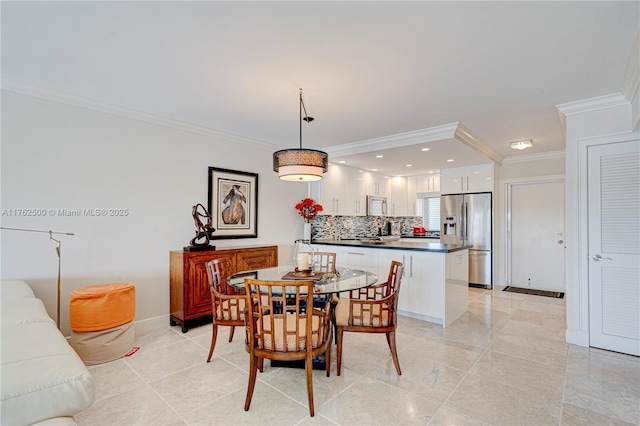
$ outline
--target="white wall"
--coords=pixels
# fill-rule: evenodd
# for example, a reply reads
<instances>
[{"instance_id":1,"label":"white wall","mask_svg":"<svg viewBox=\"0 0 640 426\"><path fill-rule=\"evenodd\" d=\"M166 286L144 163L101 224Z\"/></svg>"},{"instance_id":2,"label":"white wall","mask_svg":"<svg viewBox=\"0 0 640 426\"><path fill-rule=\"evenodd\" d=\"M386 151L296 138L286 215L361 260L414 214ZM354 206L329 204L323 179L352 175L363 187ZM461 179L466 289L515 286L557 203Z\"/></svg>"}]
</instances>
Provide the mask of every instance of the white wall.
<instances>
[{"instance_id":1,"label":"white wall","mask_svg":"<svg viewBox=\"0 0 640 426\"><path fill-rule=\"evenodd\" d=\"M259 173L258 202L258 239L215 240L216 247L274 244L280 245L280 262L284 261L294 240L302 235L302 222L293 206L307 194L307 185L280 181L272 168L273 147L205 131L199 133L2 90L1 190L2 226L71 232L76 236L62 236L62 287L61 320L63 333L68 334L68 304L70 291L83 286L111 282L130 282L136 285L136 321L165 316L169 314L169 251L185 247L194 235L191 207L197 203L207 204L207 178L209 166ZM37 295L43 299L51 316L55 319L57 269L56 244L45 234L18 232L2 230L1 235L1 279L25 279L32 284ZM35 217L16 216L10 210L19 208L53 209L124 208L129 210L127 217L62 217L49 214Z\"/></svg>"}]
</instances>

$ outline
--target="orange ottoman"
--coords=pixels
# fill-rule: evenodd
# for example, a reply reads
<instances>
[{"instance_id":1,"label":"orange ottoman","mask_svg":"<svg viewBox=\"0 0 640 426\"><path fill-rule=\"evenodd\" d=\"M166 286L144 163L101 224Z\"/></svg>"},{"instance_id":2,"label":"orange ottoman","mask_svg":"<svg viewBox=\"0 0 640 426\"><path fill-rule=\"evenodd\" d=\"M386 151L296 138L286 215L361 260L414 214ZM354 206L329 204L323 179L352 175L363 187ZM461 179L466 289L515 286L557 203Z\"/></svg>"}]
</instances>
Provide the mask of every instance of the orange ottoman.
<instances>
[{"instance_id":1,"label":"orange ottoman","mask_svg":"<svg viewBox=\"0 0 640 426\"><path fill-rule=\"evenodd\" d=\"M135 316L135 287L128 283L114 283L89 286L72 291L70 300L69 311L70 325L72 330L70 343L87 366L108 362L122 357L132 349L134 344L134 333L133 320Z\"/></svg>"}]
</instances>

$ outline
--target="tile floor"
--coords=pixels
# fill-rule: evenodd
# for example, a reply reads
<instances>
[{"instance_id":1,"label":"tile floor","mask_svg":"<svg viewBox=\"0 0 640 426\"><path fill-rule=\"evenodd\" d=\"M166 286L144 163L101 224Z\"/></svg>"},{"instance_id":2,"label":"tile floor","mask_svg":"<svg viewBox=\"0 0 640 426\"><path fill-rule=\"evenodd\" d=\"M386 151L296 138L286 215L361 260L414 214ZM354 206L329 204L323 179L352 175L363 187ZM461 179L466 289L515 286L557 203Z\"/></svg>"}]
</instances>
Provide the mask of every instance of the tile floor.
<instances>
[{"instance_id":1,"label":"tile floor","mask_svg":"<svg viewBox=\"0 0 640 426\"><path fill-rule=\"evenodd\" d=\"M93 406L74 417L79 425L334 425L481 425L640 425L640 358L565 344L565 300L471 288L469 311L446 329L434 324L404 317L399 322L397 339L402 376L396 374L384 336L345 334L342 375L338 378L333 365L331 377L327 378L322 371L314 371L315 417L309 417L304 373L298 369L266 367L260 375L249 412L243 410L247 381L248 356L243 347L243 331L238 329L232 343L219 339L212 363L206 363L210 339L210 325L194 328L184 335L176 326L136 335L136 345L141 348L134 356L90 368L98 384Z\"/></svg>"}]
</instances>

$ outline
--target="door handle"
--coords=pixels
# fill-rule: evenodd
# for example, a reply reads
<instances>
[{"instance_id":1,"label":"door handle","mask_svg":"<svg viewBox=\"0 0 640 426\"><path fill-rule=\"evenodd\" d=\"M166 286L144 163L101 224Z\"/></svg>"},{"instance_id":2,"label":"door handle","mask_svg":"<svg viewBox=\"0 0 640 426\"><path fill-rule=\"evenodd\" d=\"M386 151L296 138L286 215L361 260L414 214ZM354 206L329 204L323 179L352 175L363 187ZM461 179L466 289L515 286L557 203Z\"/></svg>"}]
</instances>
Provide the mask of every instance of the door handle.
<instances>
[{"instance_id":1,"label":"door handle","mask_svg":"<svg viewBox=\"0 0 640 426\"><path fill-rule=\"evenodd\" d=\"M607 257L603 257L599 254L597 254L592 257L592 259L595 261L599 261L597 262L604 260L612 260L612 258Z\"/></svg>"}]
</instances>

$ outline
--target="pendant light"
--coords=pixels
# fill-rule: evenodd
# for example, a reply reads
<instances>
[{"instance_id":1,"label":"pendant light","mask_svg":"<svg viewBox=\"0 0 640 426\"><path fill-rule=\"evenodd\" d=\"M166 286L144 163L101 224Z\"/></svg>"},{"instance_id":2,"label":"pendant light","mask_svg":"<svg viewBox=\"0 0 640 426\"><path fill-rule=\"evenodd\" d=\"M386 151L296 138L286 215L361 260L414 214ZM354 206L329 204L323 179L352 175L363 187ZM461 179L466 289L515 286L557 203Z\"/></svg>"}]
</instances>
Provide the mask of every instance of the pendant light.
<instances>
[{"instance_id":1,"label":"pendant light","mask_svg":"<svg viewBox=\"0 0 640 426\"><path fill-rule=\"evenodd\" d=\"M322 180L322 174L328 170L328 154L322 151L302 148L302 121L310 122L315 119L307 115L302 96L302 89L300 89L299 98L300 120L300 143L299 148L294 148L277 151L273 155L273 170L279 174L279 178L286 181L303 182ZM304 119L302 115L304 109Z\"/></svg>"}]
</instances>

